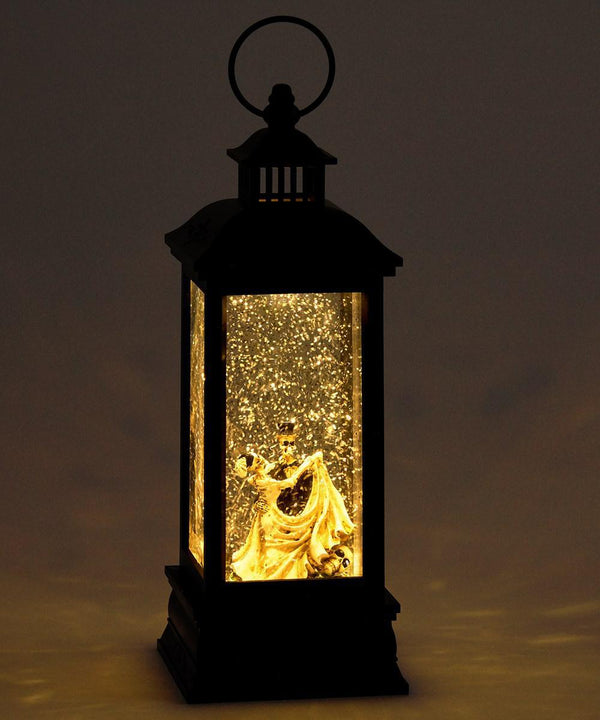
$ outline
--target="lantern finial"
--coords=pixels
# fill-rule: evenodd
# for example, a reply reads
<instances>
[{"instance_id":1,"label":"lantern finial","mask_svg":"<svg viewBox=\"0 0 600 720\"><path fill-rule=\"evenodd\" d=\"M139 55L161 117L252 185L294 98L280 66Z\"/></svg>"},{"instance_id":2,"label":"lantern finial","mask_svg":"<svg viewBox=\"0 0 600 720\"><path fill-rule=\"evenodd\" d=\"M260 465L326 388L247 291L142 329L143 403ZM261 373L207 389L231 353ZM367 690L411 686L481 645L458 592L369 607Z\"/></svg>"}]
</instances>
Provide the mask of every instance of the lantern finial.
<instances>
[{"instance_id":1,"label":"lantern finial","mask_svg":"<svg viewBox=\"0 0 600 720\"><path fill-rule=\"evenodd\" d=\"M276 84L273 87L269 100L269 105L263 110L263 116L268 125L271 130L285 130L293 128L300 118L300 112L294 103L295 99L290 86L286 84Z\"/></svg>"}]
</instances>

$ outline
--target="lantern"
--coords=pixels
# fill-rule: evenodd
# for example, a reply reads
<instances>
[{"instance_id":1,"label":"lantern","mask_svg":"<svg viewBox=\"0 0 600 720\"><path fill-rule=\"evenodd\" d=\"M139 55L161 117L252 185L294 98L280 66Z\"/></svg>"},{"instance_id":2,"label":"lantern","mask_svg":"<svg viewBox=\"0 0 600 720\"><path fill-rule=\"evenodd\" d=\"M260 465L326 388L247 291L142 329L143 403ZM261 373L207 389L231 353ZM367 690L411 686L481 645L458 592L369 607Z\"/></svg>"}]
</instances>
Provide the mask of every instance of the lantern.
<instances>
[{"instance_id":1,"label":"lantern","mask_svg":"<svg viewBox=\"0 0 600 720\"><path fill-rule=\"evenodd\" d=\"M383 276L393 276L402 259L383 246L359 221L325 200L325 166L337 161L294 127L297 120L322 102L333 82L334 58L329 42L317 28L300 19L283 16L260 21L241 34L230 55L229 76L236 98L268 123L228 155L239 164L239 197L209 204L165 239L182 266L181 521L179 564L165 568L171 588L167 627L158 642L159 652L188 702L407 693L408 687L397 666L393 622L400 608L384 585L383 311L382 302ZM289 85L275 85L264 112L249 104L238 89L234 65L239 47L255 29L274 22L294 22L312 31L324 45L329 61L329 76L322 94L307 108L298 111Z\"/></svg>"}]
</instances>

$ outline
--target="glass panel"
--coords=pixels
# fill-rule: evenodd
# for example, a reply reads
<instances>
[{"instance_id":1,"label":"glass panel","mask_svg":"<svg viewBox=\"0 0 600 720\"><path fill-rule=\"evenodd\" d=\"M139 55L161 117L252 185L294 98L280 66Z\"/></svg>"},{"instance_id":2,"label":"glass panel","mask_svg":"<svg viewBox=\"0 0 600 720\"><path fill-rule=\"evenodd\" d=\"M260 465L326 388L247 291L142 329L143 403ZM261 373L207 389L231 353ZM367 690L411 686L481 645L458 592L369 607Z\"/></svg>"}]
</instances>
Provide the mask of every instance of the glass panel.
<instances>
[{"instance_id":1,"label":"glass panel","mask_svg":"<svg viewBox=\"0 0 600 720\"><path fill-rule=\"evenodd\" d=\"M226 580L231 581L354 577L362 575L362 498L361 293L306 293L232 296L226 299Z\"/></svg>"},{"instance_id":2,"label":"glass panel","mask_svg":"<svg viewBox=\"0 0 600 720\"><path fill-rule=\"evenodd\" d=\"M191 288L190 293L190 425L189 492L189 549L200 564L204 565L204 392L205 370L205 312L204 293L194 283L190 283Z\"/></svg>"}]
</instances>

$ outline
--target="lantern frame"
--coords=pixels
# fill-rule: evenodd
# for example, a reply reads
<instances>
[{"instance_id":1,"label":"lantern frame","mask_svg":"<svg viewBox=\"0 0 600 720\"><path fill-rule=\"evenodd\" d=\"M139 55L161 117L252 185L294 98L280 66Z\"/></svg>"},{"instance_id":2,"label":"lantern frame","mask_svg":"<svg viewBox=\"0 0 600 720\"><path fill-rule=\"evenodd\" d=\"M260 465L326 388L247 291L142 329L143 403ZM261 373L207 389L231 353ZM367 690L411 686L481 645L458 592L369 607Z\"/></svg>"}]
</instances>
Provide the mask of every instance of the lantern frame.
<instances>
[{"instance_id":1,"label":"lantern frame","mask_svg":"<svg viewBox=\"0 0 600 720\"><path fill-rule=\"evenodd\" d=\"M187 701L197 702L408 693L408 685L397 667L395 634L391 626L401 606L385 588L384 485L383 277L393 275L403 260L377 240L360 222L325 199L324 167L338 161L293 127L299 115L288 86L276 86L264 114L270 126L253 134L241 147L227 152L239 165L239 197L210 204L165 238L172 253L182 265L181 310L181 459L179 565L165 567L171 589L167 627L158 642L159 651ZM226 563L226 298L239 295L303 294L308 293L361 293L362 575L355 577L228 581ZM203 505L204 559L202 566L189 547L191 322L190 297L191 282L204 292L204 501ZM286 192L281 178L286 167L295 178L295 168L302 168L303 186L297 194ZM278 169L278 187L260 185L262 168ZM283 627L290 635L285 658L281 659L280 635ZM324 646L340 659L334 662L314 650Z\"/></svg>"}]
</instances>

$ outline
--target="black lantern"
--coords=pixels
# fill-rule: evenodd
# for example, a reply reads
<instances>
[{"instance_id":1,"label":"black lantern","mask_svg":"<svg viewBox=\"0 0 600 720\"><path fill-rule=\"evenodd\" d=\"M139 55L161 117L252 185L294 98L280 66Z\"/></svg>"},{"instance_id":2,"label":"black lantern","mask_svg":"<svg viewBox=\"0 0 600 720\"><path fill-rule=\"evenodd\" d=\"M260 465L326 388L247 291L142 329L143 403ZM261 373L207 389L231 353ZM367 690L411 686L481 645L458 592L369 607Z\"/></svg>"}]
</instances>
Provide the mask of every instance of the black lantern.
<instances>
[{"instance_id":1,"label":"black lantern","mask_svg":"<svg viewBox=\"0 0 600 720\"><path fill-rule=\"evenodd\" d=\"M165 568L171 587L167 627L158 642L159 651L188 702L408 693L408 686L396 665L396 644L392 624L400 608L384 585L383 276L393 276L402 259L383 246L359 221L325 200L325 166L337 161L294 127L298 119L322 102L333 82L334 60L329 42L315 26L296 18L281 16L261 20L240 36L231 53L229 71L232 88L243 105L266 120L268 127L255 133L239 147L227 152L239 165L239 197L211 203L165 239L182 266L181 520L179 565ZM308 28L321 40L329 59L329 76L322 94L305 110L297 110L289 85L276 85L263 112L242 97L235 79L235 60L241 44L255 29L274 22L292 22Z\"/></svg>"}]
</instances>

